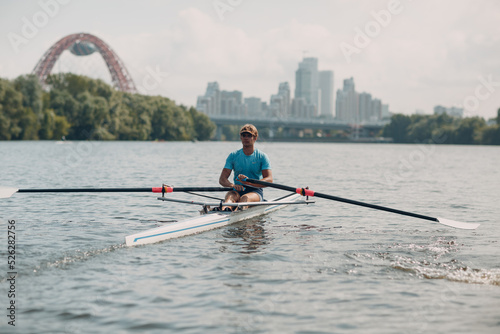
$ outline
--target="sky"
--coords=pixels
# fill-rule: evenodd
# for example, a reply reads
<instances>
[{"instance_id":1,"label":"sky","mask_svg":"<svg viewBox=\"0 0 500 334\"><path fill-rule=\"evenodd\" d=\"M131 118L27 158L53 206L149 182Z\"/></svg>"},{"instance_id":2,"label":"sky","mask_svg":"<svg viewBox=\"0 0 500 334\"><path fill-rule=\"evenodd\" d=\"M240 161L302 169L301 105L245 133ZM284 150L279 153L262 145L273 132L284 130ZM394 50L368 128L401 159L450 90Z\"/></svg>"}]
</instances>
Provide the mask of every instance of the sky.
<instances>
[{"instance_id":1,"label":"sky","mask_svg":"<svg viewBox=\"0 0 500 334\"><path fill-rule=\"evenodd\" d=\"M334 74L334 90L342 89L343 80L353 76L357 92L366 92L388 104L391 112L407 114L418 112L431 114L435 105L464 107L466 116L495 117L500 104L500 2L495 0L294 0L186 0L182 1L154 0L133 1L79 0L46 0L32 1L0 0L0 77L11 79L31 72L44 53L55 43L66 35L82 32L93 34L103 40L119 55L141 93L165 96L187 106L195 106L197 97L204 94L208 82L217 81L222 90L240 90L245 97L258 97L265 101L278 91L279 82L289 82L293 93L295 86L295 72L303 57L318 57L319 70L332 70ZM71 71L111 81L101 56L76 57L65 51L53 71Z\"/></svg>"}]
</instances>

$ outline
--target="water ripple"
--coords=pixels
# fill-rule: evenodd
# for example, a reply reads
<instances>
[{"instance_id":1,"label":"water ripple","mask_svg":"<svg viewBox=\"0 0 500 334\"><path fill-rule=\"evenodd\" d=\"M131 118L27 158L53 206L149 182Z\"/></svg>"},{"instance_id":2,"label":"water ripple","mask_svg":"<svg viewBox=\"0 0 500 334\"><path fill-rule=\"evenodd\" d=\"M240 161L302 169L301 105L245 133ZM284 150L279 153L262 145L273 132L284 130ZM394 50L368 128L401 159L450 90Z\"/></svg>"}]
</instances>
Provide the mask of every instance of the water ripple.
<instances>
[{"instance_id":1,"label":"water ripple","mask_svg":"<svg viewBox=\"0 0 500 334\"><path fill-rule=\"evenodd\" d=\"M6 220L16 219L16 261L20 332L31 333L333 333L495 332L498 326L500 271L498 267L498 241L500 237L498 184L500 157L497 147L436 146L433 162L394 184L387 185L386 172L398 172L398 161L412 153L413 145L376 145L259 143L273 161L275 182L299 186L309 186L316 191L432 216L450 215L451 219L483 223L477 231L454 230L435 223L321 199L312 205L290 207L259 219L254 219L204 233L147 246L129 248L124 245L124 236L199 214L198 208L160 202L151 194L49 194L37 196L16 195L1 202L0 231L6 231ZM76 185L111 187L155 186L164 183L180 186L197 185L216 186L223 161L239 143L162 143L134 142L84 143L94 150L75 165L67 166L66 159L69 145L55 145L50 142L0 142L0 153L11 158L1 165L0 184L22 187L72 187ZM7 295L6 270L0 272L0 296ZM0 258L7 259L6 237L0 237ZM283 195L279 190L265 189L267 199ZM0 333L10 331L2 321Z\"/></svg>"}]
</instances>

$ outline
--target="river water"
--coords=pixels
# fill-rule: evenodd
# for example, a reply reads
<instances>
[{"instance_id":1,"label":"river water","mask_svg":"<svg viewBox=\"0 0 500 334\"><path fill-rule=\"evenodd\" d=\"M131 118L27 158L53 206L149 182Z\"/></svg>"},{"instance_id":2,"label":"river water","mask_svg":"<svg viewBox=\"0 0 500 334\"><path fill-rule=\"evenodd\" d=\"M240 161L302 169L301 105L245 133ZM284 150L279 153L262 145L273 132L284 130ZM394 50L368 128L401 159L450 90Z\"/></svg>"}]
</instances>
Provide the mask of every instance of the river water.
<instances>
[{"instance_id":1,"label":"river water","mask_svg":"<svg viewBox=\"0 0 500 334\"><path fill-rule=\"evenodd\" d=\"M500 333L500 147L366 144L257 143L271 158L275 182L296 187L308 186L315 191L431 216L482 224L477 230L458 230L428 221L321 199L308 206L289 207L266 216L200 234L151 245L129 248L124 246L125 236L198 214L199 207L158 201L154 193L95 193L40 194L18 193L7 199L0 199L0 279L0 333L429 333ZM239 142L0 142L0 185L20 188L81 187L154 187L164 183L175 186L218 186L218 177L228 153L240 147ZM15 281L8 281L8 228L15 224ZM15 302L15 327L8 324L10 302ZM265 197L269 199L285 193L275 189L266 189ZM183 194L170 194L176 198L189 198ZM14 287L15 297L8 297Z\"/></svg>"}]
</instances>

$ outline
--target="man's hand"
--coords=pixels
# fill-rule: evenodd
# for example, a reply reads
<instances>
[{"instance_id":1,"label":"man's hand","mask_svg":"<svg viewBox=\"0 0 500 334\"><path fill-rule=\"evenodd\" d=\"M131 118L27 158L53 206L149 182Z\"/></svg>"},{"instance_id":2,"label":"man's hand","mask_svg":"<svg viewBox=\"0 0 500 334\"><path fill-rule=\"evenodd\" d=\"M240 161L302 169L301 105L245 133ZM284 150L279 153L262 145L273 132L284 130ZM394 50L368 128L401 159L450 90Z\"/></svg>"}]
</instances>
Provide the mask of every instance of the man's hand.
<instances>
[{"instance_id":1,"label":"man's hand","mask_svg":"<svg viewBox=\"0 0 500 334\"><path fill-rule=\"evenodd\" d=\"M234 190L239 191L243 191L245 189L243 185L234 184L233 187Z\"/></svg>"},{"instance_id":2,"label":"man's hand","mask_svg":"<svg viewBox=\"0 0 500 334\"><path fill-rule=\"evenodd\" d=\"M238 177L238 179L241 183L246 184L251 184L249 183L244 181L247 179L247 176L243 175L244 174L239 174Z\"/></svg>"}]
</instances>

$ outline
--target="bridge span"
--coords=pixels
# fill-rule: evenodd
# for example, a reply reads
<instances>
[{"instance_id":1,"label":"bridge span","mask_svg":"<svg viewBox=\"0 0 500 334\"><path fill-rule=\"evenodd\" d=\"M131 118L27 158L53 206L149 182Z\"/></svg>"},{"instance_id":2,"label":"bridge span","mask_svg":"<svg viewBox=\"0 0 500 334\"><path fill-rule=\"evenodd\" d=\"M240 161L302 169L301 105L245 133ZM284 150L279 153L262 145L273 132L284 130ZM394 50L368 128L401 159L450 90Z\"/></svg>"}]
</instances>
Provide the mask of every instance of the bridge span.
<instances>
[{"instance_id":1,"label":"bridge span","mask_svg":"<svg viewBox=\"0 0 500 334\"><path fill-rule=\"evenodd\" d=\"M232 125L241 126L249 123L254 125L259 129L265 128L269 129L271 139L274 133L279 129L283 129L287 133L309 130L320 130L324 131L333 130L342 130L351 133L356 133L356 136L363 137L368 137L373 136L373 133L377 134L390 121L383 121L355 124L350 123L333 119L306 119L287 117L289 118L281 118L277 117L271 118L261 118L219 115L209 115L209 118L216 124L217 128L216 139L221 141L222 135L222 126L227 125Z\"/></svg>"}]
</instances>

